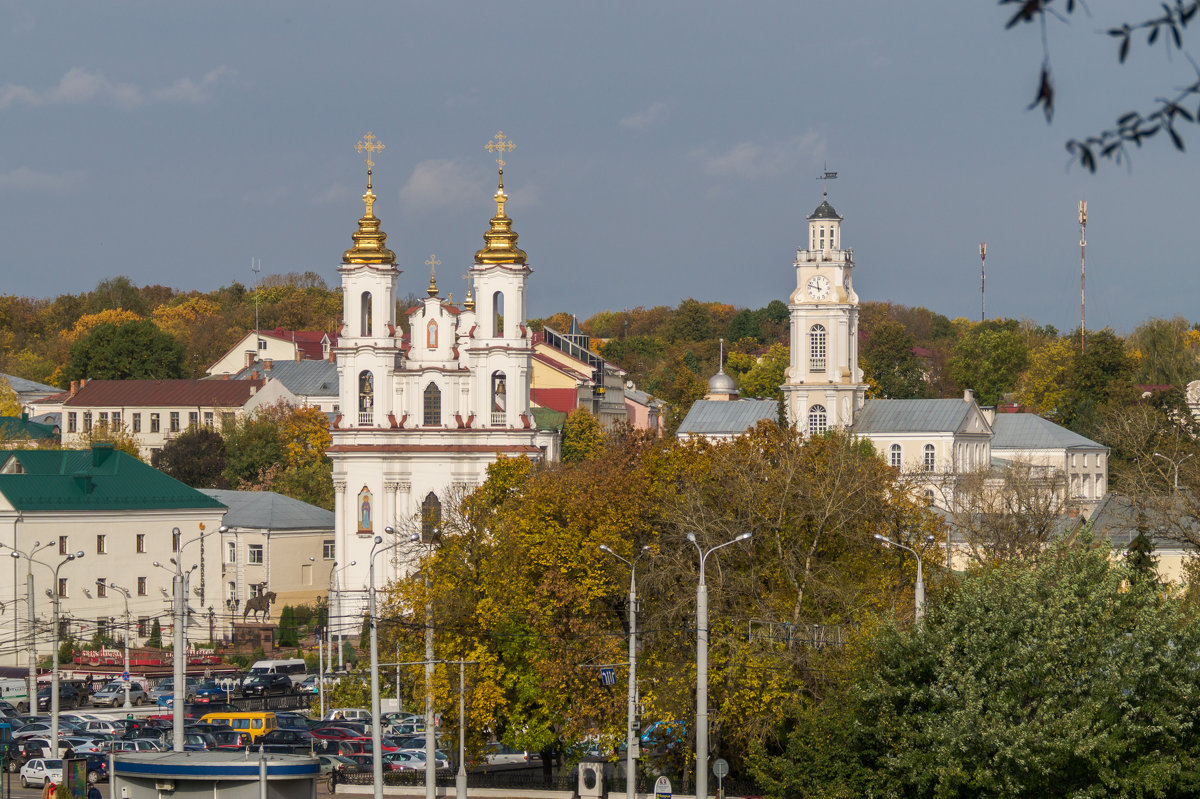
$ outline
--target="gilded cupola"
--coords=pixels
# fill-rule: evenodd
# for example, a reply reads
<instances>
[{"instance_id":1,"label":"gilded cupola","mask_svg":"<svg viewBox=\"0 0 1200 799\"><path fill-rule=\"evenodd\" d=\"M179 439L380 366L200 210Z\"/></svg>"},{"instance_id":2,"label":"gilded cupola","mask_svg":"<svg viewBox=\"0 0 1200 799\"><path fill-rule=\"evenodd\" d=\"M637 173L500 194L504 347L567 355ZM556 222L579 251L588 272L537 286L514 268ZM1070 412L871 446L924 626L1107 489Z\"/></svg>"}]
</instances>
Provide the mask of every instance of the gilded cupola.
<instances>
[{"instance_id":1,"label":"gilded cupola","mask_svg":"<svg viewBox=\"0 0 1200 799\"><path fill-rule=\"evenodd\" d=\"M475 261L481 264L526 264L526 253L517 246L518 236L512 229L512 221L505 213L505 204L508 198L504 190L503 181L504 153L512 150L515 146L501 131L485 147L489 152L498 152L499 178L498 188L494 196L497 206L497 213L490 221L490 229L484 233L485 247L476 252Z\"/></svg>"},{"instance_id":2,"label":"gilded cupola","mask_svg":"<svg viewBox=\"0 0 1200 799\"><path fill-rule=\"evenodd\" d=\"M343 254L343 264L395 264L395 253L385 246L387 235L381 229L381 221L372 213L376 197L372 189L373 161L372 157L374 153L384 149L385 145L377 140L369 131L365 138L356 145L357 152L367 152L367 191L362 197L365 207L364 216L359 219L358 230L351 236L355 244Z\"/></svg>"}]
</instances>

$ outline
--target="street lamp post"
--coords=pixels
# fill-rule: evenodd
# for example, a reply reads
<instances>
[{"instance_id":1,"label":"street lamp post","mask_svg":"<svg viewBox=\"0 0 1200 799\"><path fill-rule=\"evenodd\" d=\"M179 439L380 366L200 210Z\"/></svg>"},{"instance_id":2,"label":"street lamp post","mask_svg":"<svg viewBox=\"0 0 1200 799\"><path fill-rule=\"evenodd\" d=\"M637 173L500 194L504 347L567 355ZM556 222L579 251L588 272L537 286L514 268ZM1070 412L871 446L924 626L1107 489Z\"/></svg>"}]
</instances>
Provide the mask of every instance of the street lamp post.
<instances>
[{"instance_id":1,"label":"street lamp post","mask_svg":"<svg viewBox=\"0 0 1200 799\"><path fill-rule=\"evenodd\" d=\"M51 698L51 758L58 759L59 755L59 714L60 710L59 687L59 635L60 597L58 589L59 571L65 564L84 557L83 550L68 555L53 568L53 579L51 592L52 604L53 648L52 659Z\"/></svg>"},{"instance_id":2,"label":"street lamp post","mask_svg":"<svg viewBox=\"0 0 1200 799\"><path fill-rule=\"evenodd\" d=\"M124 600L125 614L124 657L124 703L123 707L127 710L131 708L130 693L130 680L129 641L131 620L130 616L129 603L130 591L109 581L107 588L118 591ZM99 580L96 585L100 585Z\"/></svg>"},{"instance_id":3,"label":"street lamp post","mask_svg":"<svg viewBox=\"0 0 1200 799\"><path fill-rule=\"evenodd\" d=\"M636 619L637 615L636 570L637 561L649 551L649 546L643 546L638 555L631 561L617 555L608 545L600 544L599 549L626 564L630 570L630 583L628 600L629 648L629 669L627 699L627 751L626 774L627 788L626 793L627 799L633 799L635 795L637 760L635 752L635 724L637 696L636 668L637 664L637 651L636 647L637 633Z\"/></svg>"},{"instance_id":4,"label":"street lamp post","mask_svg":"<svg viewBox=\"0 0 1200 799\"><path fill-rule=\"evenodd\" d=\"M915 557L917 564L917 569L915 591L915 618L918 623L922 621L924 616L925 594L925 587L923 577L923 566L921 554L917 550L876 533L874 538L884 543L885 546L893 546L911 553Z\"/></svg>"},{"instance_id":5,"label":"street lamp post","mask_svg":"<svg viewBox=\"0 0 1200 799\"><path fill-rule=\"evenodd\" d=\"M41 546L40 541L35 541L28 552L24 553L13 548L10 554L13 559L25 558L27 562L26 589L27 593L28 631L28 677L27 700L30 714L36 714L37 669L36 662L36 631L34 607L35 597L32 566L35 561L33 555L54 545L53 541Z\"/></svg>"},{"instance_id":6,"label":"street lamp post","mask_svg":"<svg viewBox=\"0 0 1200 799\"><path fill-rule=\"evenodd\" d=\"M329 600L327 604L327 612L326 637L328 645L328 653L327 662L329 671L333 671L333 649L334 645L333 634L333 601L335 593L335 584L339 597L338 607L340 611L340 583L339 578L340 572L355 566L357 561L353 560L339 569L336 559L331 566L329 577ZM342 657L341 648L339 645L338 650L339 671L342 667L341 661Z\"/></svg>"},{"instance_id":7,"label":"street lamp post","mask_svg":"<svg viewBox=\"0 0 1200 799\"><path fill-rule=\"evenodd\" d=\"M1163 454L1156 452L1153 455L1168 461L1173 467L1174 477L1173 483L1175 492L1177 495L1180 489L1179 476L1179 469L1183 462L1192 457L1194 453L1189 453L1178 461L1175 461Z\"/></svg>"},{"instance_id":8,"label":"street lamp post","mask_svg":"<svg viewBox=\"0 0 1200 799\"><path fill-rule=\"evenodd\" d=\"M697 593L697 674L696 707L696 797L707 797L708 773L708 709L707 705L708 653L708 599L706 579L706 562L709 555L718 550L752 537L751 532L744 532L729 541L706 550L702 549L693 533L687 533L687 540L695 546L699 557L699 579Z\"/></svg>"},{"instance_id":9,"label":"street lamp post","mask_svg":"<svg viewBox=\"0 0 1200 799\"><path fill-rule=\"evenodd\" d=\"M376 594L375 585L375 559L377 555L392 549L404 542L403 540L380 547L383 542L382 536L375 536L369 559L369 579L368 602L371 669L371 703L372 725L371 733L372 741L372 762L374 795L375 799L382 799L383 793L382 758L381 748L382 740L379 674ZM395 533L394 528L388 527L384 529L390 533Z\"/></svg>"}]
</instances>

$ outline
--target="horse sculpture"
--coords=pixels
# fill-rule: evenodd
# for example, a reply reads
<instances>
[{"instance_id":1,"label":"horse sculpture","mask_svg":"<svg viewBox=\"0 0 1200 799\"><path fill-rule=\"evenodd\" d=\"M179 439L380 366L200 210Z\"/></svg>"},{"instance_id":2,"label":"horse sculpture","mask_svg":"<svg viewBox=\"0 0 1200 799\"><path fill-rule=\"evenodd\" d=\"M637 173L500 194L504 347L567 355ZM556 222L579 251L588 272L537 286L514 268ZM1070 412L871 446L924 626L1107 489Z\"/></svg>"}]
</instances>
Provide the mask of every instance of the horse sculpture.
<instances>
[{"instance_id":1,"label":"horse sculpture","mask_svg":"<svg viewBox=\"0 0 1200 799\"><path fill-rule=\"evenodd\" d=\"M246 617L249 613L254 612L256 616L256 622L261 620L257 618L260 612L262 615L261 621L265 621L269 616L270 606L276 599L276 592L268 591L257 597L250 598L246 602L243 614L243 620L245 623Z\"/></svg>"}]
</instances>

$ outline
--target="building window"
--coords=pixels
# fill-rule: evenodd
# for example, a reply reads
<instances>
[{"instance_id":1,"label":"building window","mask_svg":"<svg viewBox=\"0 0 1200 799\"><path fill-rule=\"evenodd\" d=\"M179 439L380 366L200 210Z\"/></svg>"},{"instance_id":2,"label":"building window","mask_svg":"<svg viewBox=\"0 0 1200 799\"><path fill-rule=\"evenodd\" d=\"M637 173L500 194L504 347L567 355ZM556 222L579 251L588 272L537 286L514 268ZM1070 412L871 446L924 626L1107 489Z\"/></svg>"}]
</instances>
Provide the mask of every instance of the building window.
<instances>
[{"instance_id":1,"label":"building window","mask_svg":"<svg viewBox=\"0 0 1200 799\"><path fill-rule=\"evenodd\" d=\"M441 423L441 393L436 384L431 382L424 391L423 426L439 426Z\"/></svg>"},{"instance_id":2,"label":"building window","mask_svg":"<svg viewBox=\"0 0 1200 799\"><path fill-rule=\"evenodd\" d=\"M83 431L86 433L90 433L92 429L92 415L90 411L85 411L83 414Z\"/></svg>"},{"instance_id":3,"label":"building window","mask_svg":"<svg viewBox=\"0 0 1200 799\"><path fill-rule=\"evenodd\" d=\"M132 427L134 433L141 433L142 429L141 424L141 413L132 413Z\"/></svg>"},{"instance_id":4,"label":"building window","mask_svg":"<svg viewBox=\"0 0 1200 799\"><path fill-rule=\"evenodd\" d=\"M228 603L232 603L237 600L237 583L232 581L227 583L226 598Z\"/></svg>"},{"instance_id":5,"label":"building window","mask_svg":"<svg viewBox=\"0 0 1200 799\"><path fill-rule=\"evenodd\" d=\"M137 534L135 539L136 545L136 553L145 553L145 534L141 534Z\"/></svg>"},{"instance_id":6,"label":"building window","mask_svg":"<svg viewBox=\"0 0 1200 799\"><path fill-rule=\"evenodd\" d=\"M371 426L374 420L373 409L374 402L373 393L373 374L369 371L362 371L359 376L359 426Z\"/></svg>"},{"instance_id":7,"label":"building window","mask_svg":"<svg viewBox=\"0 0 1200 799\"><path fill-rule=\"evenodd\" d=\"M98 426L103 429L108 427L109 420L108 417L108 412L98 412Z\"/></svg>"},{"instance_id":8,"label":"building window","mask_svg":"<svg viewBox=\"0 0 1200 799\"><path fill-rule=\"evenodd\" d=\"M96 537L96 554L106 554L107 552L106 534L98 534Z\"/></svg>"},{"instance_id":9,"label":"building window","mask_svg":"<svg viewBox=\"0 0 1200 799\"><path fill-rule=\"evenodd\" d=\"M139 638L144 638L149 636L151 627L151 621L150 617L139 617L137 623L137 634Z\"/></svg>"},{"instance_id":10,"label":"building window","mask_svg":"<svg viewBox=\"0 0 1200 799\"><path fill-rule=\"evenodd\" d=\"M263 555L263 545L259 544L250 544L248 547L248 563L253 564L263 564L264 560Z\"/></svg>"},{"instance_id":11,"label":"building window","mask_svg":"<svg viewBox=\"0 0 1200 799\"><path fill-rule=\"evenodd\" d=\"M924 471L932 472L935 468L935 447L931 444L925 444L923 451L923 467Z\"/></svg>"},{"instance_id":12,"label":"building window","mask_svg":"<svg viewBox=\"0 0 1200 799\"><path fill-rule=\"evenodd\" d=\"M421 504L422 534L424 541L431 541L440 526L442 509L440 501L435 493L431 491Z\"/></svg>"},{"instance_id":13,"label":"building window","mask_svg":"<svg viewBox=\"0 0 1200 799\"><path fill-rule=\"evenodd\" d=\"M237 563L237 546L236 542L231 541L226 544L226 562L232 564Z\"/></svg>"},{"instance_id":14,"label":"building window","mask_svg":"<svg viewBox=\"0 0 1200 799\"><path fill-rule=\"evenodd\" d=\"M262 583L256 583L249 586L249 592L250 598L256 598L263 595L264 587Z\"/></svg>"},{"instance_id":15,"label":"building window","mask_svg":"<svg viewBox=\"0 0 1200 799\"><path fill-rule=\"evenodd\" d=\"M58 541L60 555L65 555L69 554L69 541L68 536L59 536Z\"/></svg>"},{"instance_id":16,"label":"building window","mask_svg":"<svg viewBox=\"0 0 1200 799\"><path fill-rule=\"evenodd\" d=\"M263 339L259 338L257 341L257 350L267 350L267 341Z\"/></svg>"},{"instance_id":17,"label":"building window","mask_svg":"<svg viewBox=\"0 0 1200 799\"><path fill-rule=\"evenodd\" d=\"M328 560L332 560L335 558L336 554L335 540L323 540L323 559Z\"/></svg>"},{"instance_id":18,"label":"building window","mask_svg":"<svg viewBox=\"0 0 1200 799\"><path fill-rule=\"evenodd\" d=\"M902 455L901 446L898 444L891 444L889 451L889 465L895 468L900 468L902 464Z\"/></svg>"},{"instance_id":19,"label":"building window","mask_svg":"<svg viewBox=\"0 0 1200 799\"><path fill-rule=\"evenodd\" d=\"M176 433L180 431L180 416L179 412L170 412L169 423L169 432Z\"/></svg>"},{"instance_id":20,"label":"building window","mask_svg":"<svg viewBox=\"0 0 1200 799\"><path fill-rule=\"evenodd\" d=\"M147 593L147 577L137 577L137 594L140 596L145 596Z\"/></svg>"},{"instance_id":21,"label":"building window","mask_svg":"<svg viewBox=\"0 0 1200 799\"><path fill-rule=\"evenodd\" d=\"M113 429L119 430L121 427L121 413L113 411L112 416L112 425Z\"/></svg>"},{"instance_id":22,"label":"building window","mask_svg":"<svg viewBox=\"0 0 1200 799\"><path fill-rule=\"evenodd\" d=\"M221 417L221 426L222 430L228 430L232 428L235 422L235 414L231 412L222 412Z\"/></svg>"},{"instance_id":23,"label":"building window","mask_svg":"<svg viewBox=\"0 0 1200 799\"><path fill-rule=\"evenodd\" d=\"M204 412L204 426L211 430L214 426L214 412Z\"/></svg>"},{"instance_id":24,"label":"building window","mask_svg":"<svg viewBox=\"0 0 1200 799\"><path fill-rule=\"evenodd\" d=\"M68 578L59 577L58 580L58 597L68 597Z\"/></svg>"},{"instance_id":25,"label":"building window","mask_svg":"<svg viewBox=\"0 0 1200 799\"><path fill-rule=\"evenodd\" d=\"M178 528L173 528L172 533L172 551L177 553L180 549L181 541L181 533Z\"/></svg>"},{"instance_id":26,"label":"building window","mask_svg":"<svg viewBox=\"0 0 1200 799\"><path fill-rule=\"evenodd\" d=\"M150 413L150 433L160 433L160 413Z\"/></svg>"},{"instance_id":27,"label":"building window","mask_svg":"<svg viewBox=\"0 0 1200 799\"><path fill-rule=\"evenodd\" d=\"M106 578L99 578L96 580L97 598L103 598L107 596L107 585Z\"/></svg>"},{"instance_id":28,"label":"building window","mask_svg":"<svg viewBox=\"0 0 1200 799\"><path fill-rule=\"evenodd\" d=\"M823 435L827 430L827 413L825 407L821 405L814 405L809 409L808 418L808 432L810 436L815 435Z\"/></svg>"},{"instance_id":29,"label":"building window","mask_svg":"<svg viewBox=\"0 0 1200 799\"><path fill-rule=\"evenodd\" d=\"M504 336L504 319L505 309L504 294L500 291L496 291L493 295L493 325L494 323L493 337L500 338Z\"/></svg>"},{"instance_id":30,"label":"building window","mask_svg":"<svg viewBox=\"0 0 1200 799\"><path fill-rule=\"evenodd\" d=\"M199 412L193 411L188 413L188 425L189 429L194 429L198 427L199 421Z\"/></svg>"},{"instance_id":31,"label":"building window","mask_svg":"<svg viewBox=\"0 0 1200 799\"><path fill-rule=\"evenodd\" d=\"M77 432L77 416L75 412L69 412L67 419L67 426L69 434Z\"/></svg>"},{"instance_id":32,"label":"building window","mask_svg":"<svg viewBox=\"0 0 1200 799\"><path fill-rule=\"evenodd\" d=\"M360 309L361 321L361 336L368 337L372 335L372 297L370 292L363 292L361 296L361 305Z\"/></svg>"},{"instance_id":33,"label":"building window","mask_svg":"<svg viewBox=\"0 0 1200 799\"><path fill-rule=\"evenodd\" d=\"M810 372L826 372L826 329L818 323L810 328Z\"/></svg>"},{"instance_id":34,"label":"building window","mask_svg":"<svg viewBox=\"0 0 1200 799\"><path fill-rule=\"evenodd\" d=\"M491 387L491 426L506 426L506 376L503 372L497 371L492 374Z\"/></svg>"}]
</instances>

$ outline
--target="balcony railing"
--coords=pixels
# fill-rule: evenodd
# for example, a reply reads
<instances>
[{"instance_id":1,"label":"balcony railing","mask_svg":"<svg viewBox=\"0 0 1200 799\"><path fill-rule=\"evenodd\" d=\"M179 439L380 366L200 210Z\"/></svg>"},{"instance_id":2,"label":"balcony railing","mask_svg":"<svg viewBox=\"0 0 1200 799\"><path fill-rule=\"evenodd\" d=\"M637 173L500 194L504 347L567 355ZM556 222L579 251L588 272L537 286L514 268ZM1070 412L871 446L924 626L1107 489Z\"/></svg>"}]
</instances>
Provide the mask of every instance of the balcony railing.
<instances>
[{"instance_id":1,"label":"balcony railing","mask_svg":"<svg viewBox=\"0 0 1200 799\"><path fill-rule=\"evenodd\" d=\"M368 427L373 426L374 420L372 411L360 411L358 415L358 426L363 427Z\"/></svg>"},{"instance_id":2,"label":"balcony railing","mask_svg":"<svg viewBox=\"0 0 1200 799\"><path fill-rule=\"evenodd\" d=\"M822 373L826 371L826 358L822 357L812 357L810 360L810 372L820 372Z\"/></svg>"},{"instance_id":3,"label":"balcony railing","mask_svg":"<svg viewBox=\"0 0 1200 799\"><path fill-rule=\"evenodd\" d=\"M506 414L502 411L493 411L491 414L491 425L494 427L501 427L506 426Z\"/></svg>"}]
</instances>

